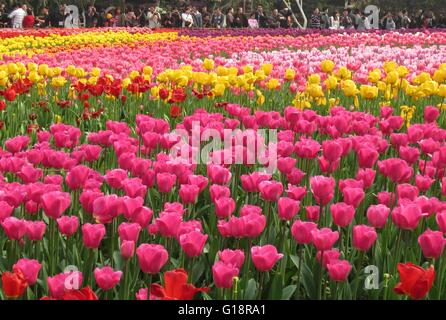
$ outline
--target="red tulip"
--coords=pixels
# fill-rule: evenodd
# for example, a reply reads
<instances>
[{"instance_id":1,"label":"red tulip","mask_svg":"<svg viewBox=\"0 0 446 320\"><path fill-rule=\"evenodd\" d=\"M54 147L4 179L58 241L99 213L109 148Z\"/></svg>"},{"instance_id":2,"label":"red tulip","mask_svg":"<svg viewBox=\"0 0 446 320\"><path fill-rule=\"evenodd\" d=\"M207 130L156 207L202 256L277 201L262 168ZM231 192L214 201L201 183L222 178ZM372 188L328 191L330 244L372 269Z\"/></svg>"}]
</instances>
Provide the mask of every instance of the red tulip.
<instances>
[{"instance_id":1,"label":"red tulip","mask_svg":"<svg viewBox=\"0 0 446 320\"><path fill-rule=\"evenodd\" d=\"M2 286L3 292L5 297L15 299L21 297L24 293L27 287L28 287L28 283L24 275L20 270L17 270L12 273L10 272L4 272L2 275Z\"/></svg>"},{"instance_id":2,"label":"red tulip","mask_svg":"<svg viewBox=\"0 0 446 320\"><path fill-rule=\"evenodd\" d=\"M157 299L168 300L192 300L198 292L208 292L209 288L206 287L202 288L197 288L193 285L187 283L188 277L187 272L183 269L177 269L173 270L164 272L164 287L158 284L152 284L150 292L151 294L151 298L153 297Z\"/></svg>"},{"instance_id":3,"label":"red tulip","mask_svg":"<svg viewBox=\"0 0 446 320\"><path fill-rule=\"evenodd\" d=\"M409 263L404 264L399 262L398 267L398 271L400 275L400 282L395 286L394 291L398 294L404 294L409 296L413 299L419 300L423 298L427 295L431 288L433 284L435 277L435 271L432 265L426 270L419 266Z\"/></svg>"}]
</instances>

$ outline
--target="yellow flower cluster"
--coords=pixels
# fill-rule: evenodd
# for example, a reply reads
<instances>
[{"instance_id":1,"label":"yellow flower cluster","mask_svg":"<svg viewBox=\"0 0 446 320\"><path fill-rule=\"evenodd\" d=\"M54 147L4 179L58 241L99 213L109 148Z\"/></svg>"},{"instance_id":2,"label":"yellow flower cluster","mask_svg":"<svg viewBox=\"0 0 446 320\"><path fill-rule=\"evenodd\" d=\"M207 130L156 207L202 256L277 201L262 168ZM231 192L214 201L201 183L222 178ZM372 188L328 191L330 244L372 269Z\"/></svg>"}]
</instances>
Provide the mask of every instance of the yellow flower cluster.
<instances>
[{"instance_id":1,"label":"yellow flower cluster","mask_svg":"<svg viewBox=\"0 0 446 320\"><path fill-rule=\"evenodd\" d=\"M0 60L3 55L12 56L17 54L31 56L35 54L46 53L47 49L61 47L65 49L74 46L82 45L83 46L98 46L124 44L139 42L148 42L164 40L175 40L178 36L177 32L155 33L130 33L124 30L110 31L105 32L91 31L68 35L63 35L53 34L44 37L32 36L22 36L11 38L2 39L0 42Z\"/></svg>"}]
</instances>

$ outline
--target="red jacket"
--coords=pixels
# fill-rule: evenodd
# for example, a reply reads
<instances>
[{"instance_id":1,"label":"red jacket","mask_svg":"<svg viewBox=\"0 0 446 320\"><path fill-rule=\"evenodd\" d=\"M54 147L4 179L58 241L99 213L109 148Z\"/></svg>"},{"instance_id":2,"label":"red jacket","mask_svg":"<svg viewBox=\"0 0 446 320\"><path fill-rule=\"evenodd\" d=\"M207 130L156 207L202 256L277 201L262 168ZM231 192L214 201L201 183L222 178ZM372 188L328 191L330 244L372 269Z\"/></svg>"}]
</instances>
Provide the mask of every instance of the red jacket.
<instances>
[{"instance_id":1,"label":"red jacket","mask_svg":"<svg viewBox=\"0 0 446 320\"><path fill-rule=\"evenodd\" d=\"M33 15L28 15L24 17L22 24L23 28L28 29L29 29L34 27L35 19Z\"/></svg>"}]
</instances>

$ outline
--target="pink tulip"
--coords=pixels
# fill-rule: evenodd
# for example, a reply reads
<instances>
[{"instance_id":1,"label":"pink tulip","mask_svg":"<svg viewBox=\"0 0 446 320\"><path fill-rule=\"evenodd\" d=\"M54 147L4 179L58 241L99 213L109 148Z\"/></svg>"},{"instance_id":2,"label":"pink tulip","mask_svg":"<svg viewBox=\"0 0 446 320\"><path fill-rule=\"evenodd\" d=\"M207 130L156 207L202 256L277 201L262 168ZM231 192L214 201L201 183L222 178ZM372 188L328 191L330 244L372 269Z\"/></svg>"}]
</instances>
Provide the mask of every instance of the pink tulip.
<instances>
[{"instance_id":1,"label":"pink tulip","mask_svg":"<svg viewBox=\"0 0 446 320\"><path fill-rule=\"evenodd\" d=\"M68 187L72 190L78 189L84 186L85 183L88 178L89 175L92 170L91 168L81 165L73 167L66 176L65 180L67 184Z\"/></svg>"},{"instance_id":2,"label":"pink tulip","mask_svg":"<svg viewBox=\"0 0 446 320\"><path fill-rule=\"evenodd\" d=\"M207 239L208 239L208 235L205 235L198 231L193 231L188 233L187 233L180 236L179 240L181 247L186 254L190 257L195 257L199 256L202 252Z\"/></svg>"},{"instance_id":3,"label":"pink tulip","mask_svg":"<svg viewBox=\"0 0 446 320\"><path fill-rule=\"evenodd\" d=\"M228 265L232 265L241 270L242 267L244 262L245 256L243 251L241 250L234 250L226 249L218 252L219 260L220 261Z\"/></svg>"},{"instance_id":4,"label":"pink tulip","mask_svg":"<svg viewBox=\"0 0 446 320\"><path fill-rule=\"evenodd\" d=\"M379 155L379 154L375 149L368 147L362 147L357 151L358 161L360 168L372 168L378 159Z\"/></svg>"},{"instance_id":5,"label":"pink tulip","mask_svg":"<svg viewBox=\"0 0 446 320\"><path fill-rule=\"evenodd\" d=\"M271 270L277 261L283 257L283 254L278 253L276 247L272 245L266 245L262 246L255 246L251 248L251 255L253 263L257 270L265 272Z\"/></svg>"},{"instance_id":6,"label":"pink tulip","mask_svg":"<svg viewBox=\"0 0 446 320\"><path fill-rule=\"evenodd\" d=\"M160 217L155 220L155 223L161 235L165 237L176 237L177 235L178 229L182 221L182 215L177 212L163 212L158 216Z\"/></svg>"},{"instance_id":7,"label":"pink tulip","mask_svg":"<svg viewBox=\"0 0 446 320\"><path fill-rule=\"evenodd\" d=\"M53 191L42 195L41 200L42 207L46 215L51 218L56 219L62 216L66 209L70 208L71 202L71 198L69 193L61 192L57 191Z\"/></svg>"},{"instance_id":8,"label":"pink tulip","mask_svg":"<svg viewBox=\"0 0 446 320\"><path fill-rule=\"evenodd\" d=\"M341 254L338 249L330 249L332 250L322 251L318 251L316 257L316 258L320 264L321 263L323 268L327 268L327 264L339 260L339 258ZM322 263L321 261L322 259Z\"/></svg>"},{"instance_id":9,"label":"pink tulip","mask_svg":"<svg viewBox=\"0 0 446 320\"><path fill-rule=\"evenodd\" d=\"M26 232L25 234L31 242L32 241L40 241L42 240L46 230L46 224L42 221L25 221L26 228Z\"/></svg>"},{"instance_id":10,"label":"pink tulip","mask_svg":"<svg viewBox=\"0 0 446 320\"><path fill-rule=\"evenodd\" d=\"M355 225L353 228L353 243L352 241L353 247L354 247L358 250L363 251L368 251L373 245L377 238L377 234L374 228L364 225Z\"/></svg>"},{"instance_id":11,"label":"pink tulip","mask_svg":"<svg viewBox=\"0 0 446 320\"><path fill-rule=\"evenodd\" d=\"M127 171L120 169L114 169L106 172L105 176L105 180L110 187L116 189L121 189L122 187L122 182L129 177Z\"/></svg>"},{"instance_id":12,"label":"pink tulip","mask_svg":"<svg viewBox=\"0 0 446 320\"><path fill-rule=\"evenodd\" d=\"M446 233L446 211L442 211L436 214L436 221L439 228L442 233Z\"/></svg>"},{"instance_id":13,"label":"pink tulip","mask_svg":"<svg viewBox=\"0 0 446 320\"><path fill-rule=\"evenodd\" d=\"M15 272L19 270L23 273L23 274L26 280L29 285L33 285L37 282L38 274L41 268L41 264L36 260L23 258L24 259L19 259L13 266L14 273Z\"/></svg>"},{"instance_id":14,"label":"pink tulip","mask_svg":"<svg viewBox=\"0 0 446 320\"><path fill-rule=\"evenodd\" d=\"M355 208L358 208L360 203L361 203L365 196L365 194L362 188L355 188L347 187L342 190L344 201L346 204L351 205Z\"/></svg>"},{"instance_id":15,"label":"pink tulip","mask_svg":"<svg viewBox=\"0 0 446 320\"><path fill-rule=\"evenodd\" d=\"M76 290L80 289L82 285L83 279L82 273L78 271L73 271L71 272L61 273L51 277L50 275L47 279L48 289L51 297L57 299L61 299L66 291L72 290Z\"/></svg>"},{"instance_id":16,"label":"pink tulip","mask_svg":"<svg viewBox=\"0 0 446 320\"><path fill-rule=\"evenodd\" d=\"M234 277L237 277L239 273L239 269L233 265L231 264L227 264L221 261L219 261L214 264L212 268L213 278L215 285L218 288L224 288L228 289L232 287Z\"/></svg>"},{"instance_id":17,"label":"pink tulip","mask_svg":"<svg viewBox=\"0 0 446 320\"><path fill-rule=\"evenodd\" d=\"M317 230L317 224L316 224L312 222L304 222L300 220L296 220L293 224L291 228L291 232L293 237L298 244L308 244L312 242L312 232L313 230Z\"/></svg>"},{"instance_id":18,"label":"pink tulip","mask_svg":"<svg viewBox=\"0 0 446 320\"><path fill-rule=\"evenodd\" d=\"M321 229L316 229L311 231L313 245L315 246L318 251L325 251L331 249L336 241L338 240L339 236L339 232L337 231L333 231L329 228L323 228Z\"/></svg>"},{"instance_id":19,"label":"pink tulip","mask_svg":"<svg viewBox=\"0 0 446 320\"><path fill-rule=\"evenodd\" d=\"M287 194L288 197L295 200L300 201L305 197L306 193L307 192L306 187L296 187L290 184L288 184L288 189L286 190Z\"/></svg>"},{"instance_id":20,"label":"pink tulip","mask_svg":"<svg viewBox=\"0 0 446 320\"><path fill-rule=\"evenodd\" d=\"M293 158L289 157L285 157L283 158L279 158L277 161L277 166L279 171L283 174L290 174L295 166L297 162L297 160Z\"/></svg>"},{"instance_id":21,"label":"pink tulip","mask_svg":"<svg viewBox=\"0 0 446 320\"><path fill-rule=\"evenodd\" d=\"M352 268L351 264L348 261L344 260L334 260L327 264L327 268L329 276L332 281L336 281L341 282L346 281L349 274Z\"/></svg>"},{"instance_id":22,"label":"pink tulip","mask_svg":"<svg viewBox=\"0 0 446 320\"><path fill-rule=\"evenodd\" d=\"M366 189L370 188L373 184L375 179L376 173L376 171L369 168L364 168L366 169L360 169L358 172L355 179L363 182L363 188Z\"/></svg>"},{"instance_id":23,"label":"pink tulip","mask_svg":"<svg viewBox=\"0 0 446 320\"><path fill-rule=\"evenodd\" d=\"M409 184L400 184L398 185L397 186L397 195L399 202L403 199L407 199L411 201L413 201L418 197L419 193L419 191L417 187Z\"/></svg>"},{"instance_id":24,"label":"pink tulip","mask_svg":"<svg viewBox=\"0 0 446 320\"><path fill-rule=\"evenodd\" d=\"M378 228L382 228L385 226L390 210L387 206L380 204L376 205L371 205L367 210L367 218L369 222L373 227Z\"/></svg>"},{"instance_id":25,"label":"pink tulip","mask_svg":"<svg viewBox=\"0 0 446 320\"><path fill-rule=\"evenodd\" d=\"M210 179L212 183L218 184L220 185L224 185L228 184L231 178L231 173L227 168L223 167L223 166L211 164L207 166L207 172Z\"/></svg>"},{"instance_id":26,"label":"pink tulip","mask_svg":"<svg viewBox=\"0 0 446 320\"><path fill-rule=\"evenodd\" d=\"M281 197L278 202L278 212L280 219L290 221L288 220L292 220L295 215L297 215L300 209L300 202L286 197Z\"/></svg>"},{"instance_id":27,"label":"pink tulip","mask_svg":"<svg viewBox=\"0 0 446 320\"><path fill-rule=\"evenodd\" d=\"M392 214L392 219L395 224L400 228L406 230L414 230L417 226L422 217L422 212L419 206L415 204L411 204L401 207L397 207L393 209Z\"/></svg>"},{"instance_id":28,"label":"pink tulip","mask_svg":"<svg viewBox=\"0 0 446 320\"><path fill-rule=\"evenodd\" d=\"M320 218L320 210L321 210L320 206L307 206L305 207L306 215L307 219L311 221L318 221Z\"/></svg>"},{"instance_id":29,"label":"pink tulip","mask_svg":"<svg viewBox=\"0 0 446 320\"><path fill-rule=\"evenodd\" d=\"M440 231L433 231L428 229L422 233L418 238L418 242L422 250L423 254L426 258L431 258L436 259L440 258L443 252L444 247L446 243L446 239L443 237L443 233Z\"/></svg>"},{"instance_id":30,"label":"pink tulip","mask_svg":"<svg viewBox=\"0 0 446 320\"><path fill-rule=\"evenodd\" d=\"M168 260L168 253L166 249L162 245L152 244L141 244L136 251L140 268L142 272L152 274L156 274L160 272L160 270L165 264Z\"/></svg>"},{"instance_id":31,"label":"pink tulip","mask_svg":"<svg viewBox=\"0 0 446 320\"><path fill-rule=\"evenodd\" d=\"M135 252L135 243L134 241L124 240L121 243L120 249L121 255L125 261L129 259L132 258Z\"/></svg>"},{"instance_id":32,"label":"pink tulip","mask_svg":"<svg viewBox=\"0 0 446 320\"><path fill-rule=\"evenodd\" d=\"M156 180L158 188L158 191L162 193L167 193L171 191L176 182L176 177L174 174L166 173L158 173L156 176Z\"/></svg>"},{"instance_id":33,"label":"pink tulip","mask_svg":"<svg viewBox=\"0 0 446 320\"><path fill-rule=\"evenodd\" d=\"M244 205L244 206L240 208L240 217L241 217L253 214L260 215L262 215L262 208L254 205Z\"/></svg>"},{"instance_id":34,"label":"pink tulip","mask_svg":"<svg viewBox=\"0 0 446 320\"><path fill-rule=\"evenodd\" d=\"M87 223L83 225L82 226L82 230L83 242L86 247L92 249L96 249L99 247L102 240L106 233L105 225L101 224L93 224Z\"/></svg>"},{"instance_id":35,"label":"pink tulip","mask_svg":"<svg viewBox=\"0 0 446 320\"><path fill-rule=\"evenodd\" d=\"M63 216L59 218L58 217L57 222L58 228L61 234L66 236L69 237L73 235L77 230L79 226L79 221L77 217L75 216Z\"/></svg>"},{"instance_id":36,"label":"pink tulip","mask_svg":"<svg viewBox=\"0 0 446 320\"><path fill-rule=\"evenodd\" d=\"M424 121L427 123L432 123L436 121L440 114L439 109L433 106L426 106L424 109Z\"/></svg>"},{"instance_id":37,"label":"pink tulip","mask_svg":"<svg viewBox=\"0 0 446 320\"><path fill-rule=\"evenodd\" d=\"M229 221L222 220L218 221L217 227L220 233L224 237L230 237L243 238L241 237L256 238L261 234L265 228L266 224L266 218L264 215L260 215L256 213L252 213L245 216L240 217L231 217Z\"/></svg>"},{"instance_id":38,"label":"pink tulip","mask_svg":"<svg viewBox=\"0 0 446 320\"><path fill-rule=\"evenodd\" d=\"M424 175L417 174L415 178L415 183L418 189L422 192L427 192L434 181L433 179L426 175L422 176Z\"/></svg>"},{"instance_id":39,"label":"pink tulip","mask_svg":"<svg viewBox=\"0 0 446 320\"><path fill-rule=\"evenodd\" d=\"M137 223L130 223L122 222L118 227L118 231L119 237L121 241L132 241L136 243L138 240L141 229L141 226Z\"/></svg>"},{"instance_id":40,"label":"pink tulip","mask_svg":"<svg viewBox=\"0 0 446 320\"><path fill-rule=\"evenodd\" d=\"M261 194L261 196L264 200L269 201L278 201L278 200L283 192L283 186L280 182L274 181L263 181L259 183L258 188Z\"/></svg>"},{"instance_id":41,"label":"pink tulip","mask_svg":"<svg viewBox=\"0 0 446 320\"><path fill-rule=\"evenodd\" d=\"M8 217L1 222L1 225L7 237L11 240L19 240L23 238L23 237L26 233L26 221L24 220L20 220L14 217Z\"/></svg>"},{"instance_id":42,"label":"pink tulip","mask_svg":"<svg viewBox=\"0 0 446 320\"><path fill-rule=\"evenodd\" d=\"M223 186L215 184L212 184L209 189L211 201L214 203L215 203L216 199L223 197L230 197L230 190L227 186Z\"/></svg>"},{"instance_id":43,"label":"pink tulip","mask_svg":"<svg viewBox=\"0 0 446 320\"><path fill-rule=\"evenodd\" d=\"M326 161L333 162L339 160L343 152L343 149L341 144L335 140L325 140L322 144L322 149L324 158L328 160Z\"/></svg>"},{"instance_id":44,"label":"pink tulip","mask_svg":"<svg viewBox=\"0 0 446 320\"><path fill-rule=\"evenodd\" d=\"M94 272L94 276L97 284L102 290L108 290L112 289L118 284L120 280L122 275L122 271L114 271L111 267L107 266L106 266L102 268L95 268Z\"/></svg>"},{"instance_id":45,"label":"pink tulip","mask_svg":"<svg viewBox=\"0 0 446 320\"><path fill-rule=\"evenodd\" d=\"M14 207L10 205L5 201L0 201L0 223L6 219L7 218L11 216L14 210Z\"/></svg>"},{"instance_id":46,"label":"pink tulip","mask_svg":"<svg viewBox=\"0 0 446 320\"><path fill-rule=\"evenodd\" d=\"M311 191L316 200L318 204L322 205L326 205L330 202L334 195L335 180L331 177L318 176L314 176L310 178Z\"/></svg>"},{"instance_id":47,"label":"pink tulip","mask_svg":"<svg viewBox=\"0 0 446 320\"><path fill-rule=\"evenodd\" d=\"M352 223L353 219L355 215L355 208L351 205L349 205L343 202L339 202L339 203L332 204L330 207L330 211L332 215L333 221L337 226L341 227L345 227Z\"/></svg>"},{"instance_id":48,"label":"pink tulip","mask_svg":"<svg viewBox=\"0 0 446 320\"><path fill-rule=\"evenodd\" d=\"M221 197L217 199L216 199L214 205L215 203L215 212L218 218L226 218L230 217L233 213L236 207L236 204L234 199L227 197Z\"/></svg>"}]
</instances>

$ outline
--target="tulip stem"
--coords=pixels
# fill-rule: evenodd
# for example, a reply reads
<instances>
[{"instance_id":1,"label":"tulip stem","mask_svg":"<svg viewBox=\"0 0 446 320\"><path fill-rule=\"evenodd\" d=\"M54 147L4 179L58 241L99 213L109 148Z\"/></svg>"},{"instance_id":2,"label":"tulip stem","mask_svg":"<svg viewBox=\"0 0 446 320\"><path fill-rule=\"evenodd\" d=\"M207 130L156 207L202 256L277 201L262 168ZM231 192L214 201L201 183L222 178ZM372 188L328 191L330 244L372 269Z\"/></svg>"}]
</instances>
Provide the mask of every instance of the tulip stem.
<instances>
[{"instance_id":1,"label":"tulip stem","mask_svg":"<svg viewBox=\"0 0 446 320\"><path fill-rule=\"evenodd\" d=\"M298 271L297 280L296 295L296 299L297 301L300 297L300 284L302 269L301 271L302 263L303 245L299 244L297 246L299 263L298 264Z\"/></svg>"}]
</instances>

